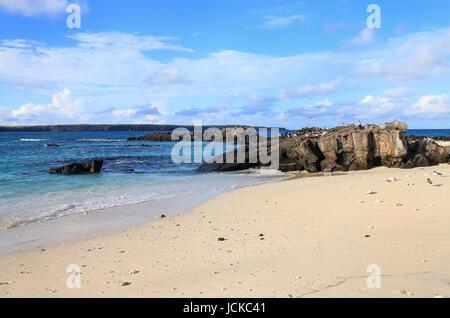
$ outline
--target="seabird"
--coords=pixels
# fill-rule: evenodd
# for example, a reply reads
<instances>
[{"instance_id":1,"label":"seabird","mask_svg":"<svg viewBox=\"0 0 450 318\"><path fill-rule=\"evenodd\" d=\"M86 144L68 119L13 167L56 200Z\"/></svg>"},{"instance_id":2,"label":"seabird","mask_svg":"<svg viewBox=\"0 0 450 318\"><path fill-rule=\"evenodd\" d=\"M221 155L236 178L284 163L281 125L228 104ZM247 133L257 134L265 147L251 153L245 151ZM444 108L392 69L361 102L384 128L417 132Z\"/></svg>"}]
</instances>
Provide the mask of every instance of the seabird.
<instances>
[{"instance_id":1,"label":"seabird","mask_svg":"<svg viewBox=\"0 0 450 318\"><path fill-rule=\"evenodd\" d=\"M430 179L429 177L427 180L427 181L428 184L432 185L433 184L431 180Z\"/></svg>"},{"instance_id":2,"label":"seabird","mask_svg":"<svg viewBox=\"0 0 450 318\"><path fill-rule=\"evenodd\" d=\"M436 172L438 171L433 171L433 174L437 176L442 176L442 173Z\"/></svg>"}]
</instances>

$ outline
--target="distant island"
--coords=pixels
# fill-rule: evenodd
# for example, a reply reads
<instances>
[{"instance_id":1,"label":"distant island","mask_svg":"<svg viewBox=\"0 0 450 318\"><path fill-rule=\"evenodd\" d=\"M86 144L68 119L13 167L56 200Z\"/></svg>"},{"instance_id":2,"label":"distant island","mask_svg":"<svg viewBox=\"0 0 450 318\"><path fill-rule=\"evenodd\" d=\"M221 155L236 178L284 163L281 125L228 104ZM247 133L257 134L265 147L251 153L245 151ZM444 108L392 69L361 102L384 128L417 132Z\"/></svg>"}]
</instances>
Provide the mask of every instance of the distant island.
<instances>
[{"instance_id":1,"label":"distant island","mask_svg":"<svg viewBox=\"0 0 450 318\"><path fill-rule=\"evenodd\" d=\"M134 124L113 124L95 125L82 124L78 125L50 125L28 126L0 126L0 132L58 132L93 131L172 131L177 128L186 128L190 130L194 130L194 126L190 125L180 125ZM203 126L204 129L215 127L219 129L238 126L240 127L247 128L251 126L233 125L217 125L213 126ZM258 126L253 128L259 128Z\"/></svg>"}]
</instances>

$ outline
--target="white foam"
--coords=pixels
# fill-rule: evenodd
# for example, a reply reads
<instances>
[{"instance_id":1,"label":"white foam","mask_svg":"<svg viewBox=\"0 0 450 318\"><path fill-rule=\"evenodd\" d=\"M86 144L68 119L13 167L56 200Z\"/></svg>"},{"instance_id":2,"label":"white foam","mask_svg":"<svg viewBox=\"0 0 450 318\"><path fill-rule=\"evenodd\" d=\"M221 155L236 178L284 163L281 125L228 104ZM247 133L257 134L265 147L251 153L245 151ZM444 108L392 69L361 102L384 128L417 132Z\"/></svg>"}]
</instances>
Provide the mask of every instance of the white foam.
<instances>
[{"instance_id":1,"label":"white foam","mask_svg":"<svg viewBox=\"0 0 450 318\"><path fill-rule=\"evenodd\" d=\"M36 142L48 140L46 139L20 139L20 141L25 142Z\"/></svg>"}]
</instances>

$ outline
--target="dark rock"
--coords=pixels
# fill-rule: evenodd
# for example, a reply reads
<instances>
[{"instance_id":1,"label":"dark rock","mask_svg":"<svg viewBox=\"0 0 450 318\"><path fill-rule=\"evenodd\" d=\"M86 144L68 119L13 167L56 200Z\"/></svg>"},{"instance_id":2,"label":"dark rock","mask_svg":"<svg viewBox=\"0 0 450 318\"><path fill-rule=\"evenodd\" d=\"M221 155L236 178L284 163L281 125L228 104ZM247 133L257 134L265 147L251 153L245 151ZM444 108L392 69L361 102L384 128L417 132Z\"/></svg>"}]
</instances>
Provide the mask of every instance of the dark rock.
<instances>
[{"instance_id":1,"label":"dark rock","mask_svg":"<svg viewBox=\"0 0 450 318\"><path fill-rule=\"evenodd\" d=\"M386 123L385 127L375 125L349 125L330 129L306 128L299 130L292 134L286 134L280 139L279 148L280 157L279 169L284 172L305 170L311 173L322 171L326 172L364 170L379 166L406 168L420 167L450 162L450 138L446 137L437 138L415 137L417 136L406 137L407 124L397 121ZM197 171L204 172L236 171L252 168L258 168L263 166L259 160L250 162L248 160L249 145L245 145L246 159L245 163L214 163L201 165ZM222 161L225 162L225 154ZM236 149L234 155L236 159Z\"/></svg>"},{"instance_id":2,"label":"dark rock","mask_svg":"<svg viewBox=\"0 0 450 318\"><path fill-rule=\"evenodd\" d=\"M408 129L408 125L406 123L395 120L396 121L386 123L385 126L386 129L389 130L399 130L403 132L407 132Z\"/></svg>"},{"instance_id":3,"label":"dark rock","mask_svg":"<svg viewBox=\"0 0 450 318\"><path fill-rule=\"evenodd\" d=\"M329 159L326 159L322 161L320 165L321 165L321 170L324 172L344 172L348 170L344 167L345 166L340 165L334 161Z\"/></svg>"},{"instance_id":4,"label":"dark rock","mask_svg":"<svg viewBox=\"0 0 450 318\"><path fill-rule=\"evenodd\" d=\"M74 175L79 174L98 173L101 171L103 164L103 160L93 160L88 162L82 163L75 163L57 168L48 170L50 174L57 174Z\"/></svg>"},{"instance_id":5,"label":"dark rock","mask_svg":"<svg viewBox=\"0 0 450 318\"><path fill-rule=\"evenodd\" d=\"M55 144L49 144L45 145L45 147L59 147L59 145Z\"/></svg>"},{"instance_id":6,"label":"dark rock","mask_svg":"<svg viewBox=\"0 0 450 318\"><path fill-rule=\"evenodd\" d=\"M172 138L172 133L170 132L157 132L159 133L154 133L150 134L140 137L133 137L126 139L129 141L151 141L162 142L173 141Z\"/></svg>"},{"instance_id":7,"label":"dark rock","mask_svg":"<svg viewBox=\"0 0 450 318\"><path fill-rule=\"evenodd\" d=\"M207 141L219 141L223 142L227 141L227 133L230 133L229 139L235 144L251 144L252 139L259 140L259 138L256 134L250 135L249 133L257 130L252 130L246 131L246 127L230 127L221 129L222 136L222 140L215 140L213 135L210 140L204 140ZM156 133L152 133L144 136L138 137L131 137L126 140L129 141L144 141L167 142L177 142L183 140L183 136L181 136L177 139L173 140L172 137L172 132L158 132ZM190 133L190 140L194 142L194 133Z\"/></svg>"},{"instance_id":8,"label":"dark rock","mask_svg":"<svg viewBox=\"0 0 450 318\"><path fill-rule=\"evenodd\" d=\"M168 217L167 216L163 214L161 215L161 219Z\"/></svg>"},{"instance_id":9,"label":"dark rock","mask_svg":"<svg viewBox=\"0 0 450 318\"><path fill-rule=\"evenodd\" d=\"M196 171L204 173L207 172L228 172L245 170L253 168L257 168L263 166L260 161L259 157L255 158L250 158L250 146L242 146L241 150L236 149L229 153L226 153L215 158L214 157L214 162L202 164ZM238 162L238 157L239 151L244 151L245 156L243 162ZM233 163L226 163L226 156L232 153L233 157ZM220 158L220 160L217 159Z\"/></svg>"},{"instance_id":10,"label":"dark rock","mask_svg":"<svg viewBox=\"0 0 450 318\"><path fill-rule=\"evenodd\" d=\"M220 238L219 236L218 241L222 242L227 240L226 239L221 237Z\"/></svg>"}]
</instances>

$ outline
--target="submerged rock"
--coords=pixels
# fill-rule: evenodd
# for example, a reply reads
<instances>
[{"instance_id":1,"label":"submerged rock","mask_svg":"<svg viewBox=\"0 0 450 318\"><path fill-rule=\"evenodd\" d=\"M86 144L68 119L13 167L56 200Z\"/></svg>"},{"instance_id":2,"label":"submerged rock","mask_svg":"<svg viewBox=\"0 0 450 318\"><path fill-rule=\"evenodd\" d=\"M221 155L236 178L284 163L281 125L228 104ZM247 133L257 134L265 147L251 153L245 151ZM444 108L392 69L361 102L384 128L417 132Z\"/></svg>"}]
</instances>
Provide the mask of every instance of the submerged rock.
<instances>
[{"instance_id":1,"label":"submerged rock","mask_svg":"<svg viewBox=\"0 0 450 318\"><path fill-rule=\"evenodd\" d=\"M93 160L83 163L75 163L57 168L51 169L49 171L50 174L59 174L72 175L81 174L96 173L100 173L101 170L103 165L103 160Z\"/></svg>"}]
</instances>

